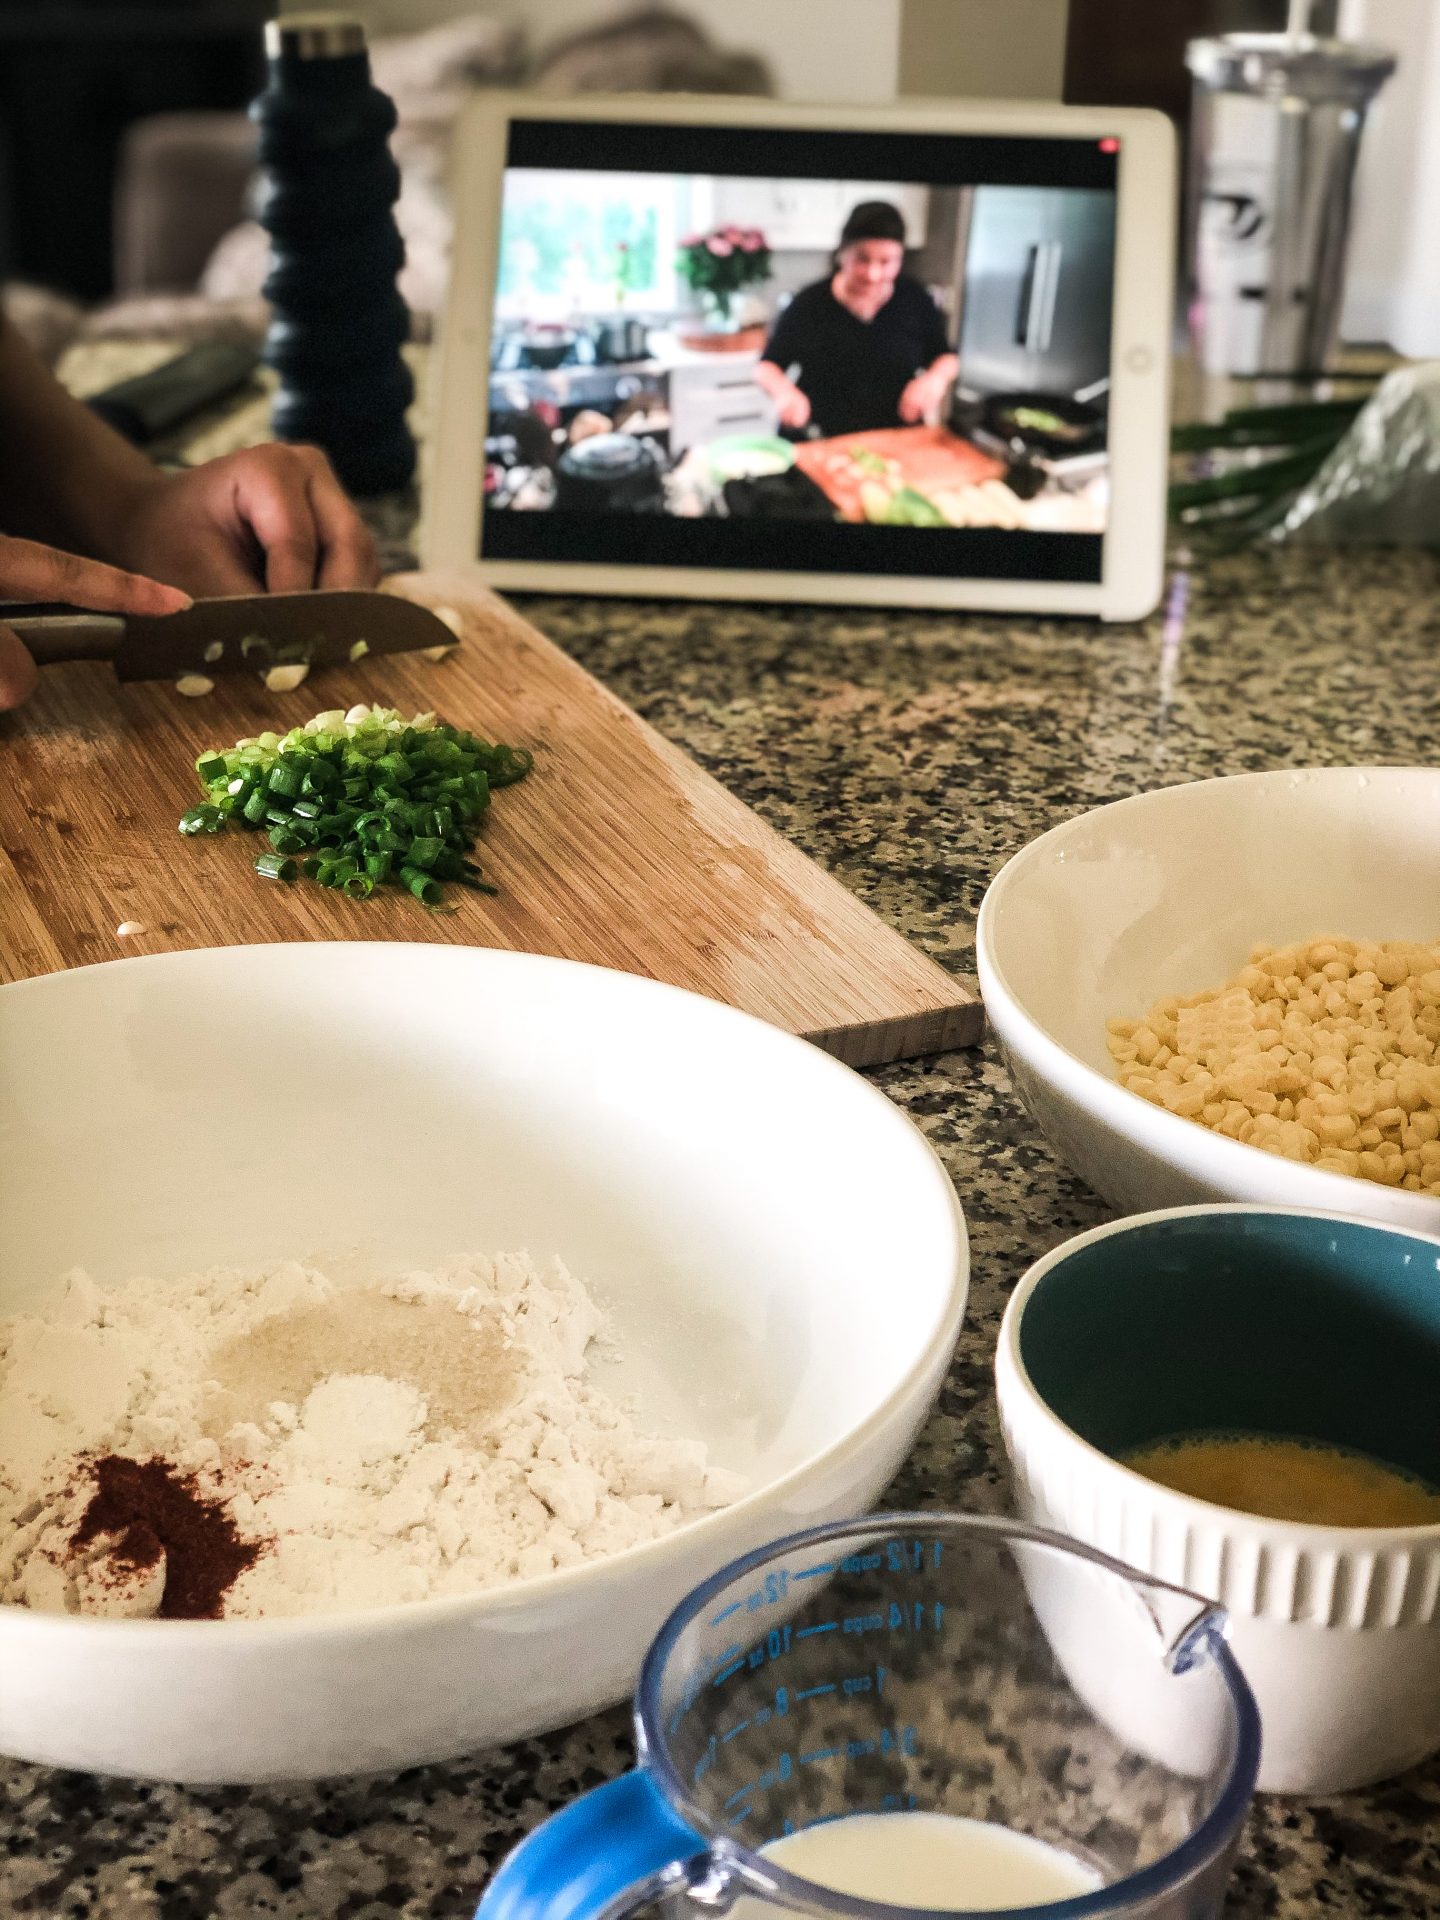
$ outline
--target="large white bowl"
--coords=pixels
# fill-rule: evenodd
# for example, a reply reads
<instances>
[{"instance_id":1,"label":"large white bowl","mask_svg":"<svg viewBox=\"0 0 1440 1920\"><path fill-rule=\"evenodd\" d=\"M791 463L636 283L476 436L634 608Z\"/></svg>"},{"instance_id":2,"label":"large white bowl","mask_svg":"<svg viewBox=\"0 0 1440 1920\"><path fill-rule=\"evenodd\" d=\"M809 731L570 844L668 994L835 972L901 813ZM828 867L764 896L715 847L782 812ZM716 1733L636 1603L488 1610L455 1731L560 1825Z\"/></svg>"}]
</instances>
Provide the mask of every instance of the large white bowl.
<instances>
[{"instance_id":1,"label":"large white bowl","mask_svg":"<svg viewBox=\"0 0 1440 1920\"><path fill-rule=\"evenodd\" d=\"M689 1588L726 1561L786 1531L866 1508L902 1461L946 1370L964 1311L968 1266L964 1223L948 1176L916 1127L866 1081L813 1047L732 1009L648 980L542 957L421 945L325 943L194 952L113 963L0 988L0 1314L29 1306L73 1263L108 1281L356 1247L389 1269L428 1265L458 1251L527 1247L537 1259L559 1254L610 1309L625 1362L615 1380L651 1422L706 1439L717 1462L752 1476L752 1494L660 1542L502 1590L362 1613L257 1622L97 1621L0 1607L0 1752L57 1765L194 1782L249 1781L385 1769L461 1753L567 1723L625 1695L656 1627Z\"/></svg>"},{"instance_id":2,"label":"large white bowl","mask_svg":"<svg viewBox=\"0 0 1440 1920\"><path fill-rule=\"evenodd\" d=\"M1243 966L1254 943L1284 944L1323 935L1432 941L1440 936L1440 769L1371 767L1262 773L1164 788L1088 812L1042 835L1004 865L984 896L977 928L977 965L985 1007L1022 1101L1065 1160L1106 1199L1125 1212L1225 1199L1347 1212L1421 1232L1440 1232L1440 1199L1283 1160L1156 1107L1120 1085L1105 1042L1108 1018L1138 1016L1157 999L1219 986Z\"/></svg>"}]
</instances>

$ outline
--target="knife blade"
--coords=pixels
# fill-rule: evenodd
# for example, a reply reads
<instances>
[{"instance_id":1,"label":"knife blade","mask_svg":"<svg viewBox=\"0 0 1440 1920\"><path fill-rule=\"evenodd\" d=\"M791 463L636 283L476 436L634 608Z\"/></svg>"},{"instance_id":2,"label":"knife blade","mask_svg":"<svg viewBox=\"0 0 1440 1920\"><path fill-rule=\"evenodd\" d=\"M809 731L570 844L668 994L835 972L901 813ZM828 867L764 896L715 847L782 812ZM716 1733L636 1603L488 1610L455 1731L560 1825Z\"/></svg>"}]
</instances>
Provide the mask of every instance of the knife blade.
<instances>
[{"instance_id":1,"label":"knife blade","mask_svg":"<svg viewBox=\"0 0 1440 1920\"><path fill-rule=\"evenodd\" d=\"M314 668L347 663L358 658L456 645L457 633L428 608L396 594L355 590L311 590L297 593L226 597L197 601L190 609L167 615L120 615L26 603L0 607L0 618L20 636L40 667L76 660L110 660L120 680L175 679L184 674L261 673L276 665L305 663Z\"/></svg>"}]
</instances>

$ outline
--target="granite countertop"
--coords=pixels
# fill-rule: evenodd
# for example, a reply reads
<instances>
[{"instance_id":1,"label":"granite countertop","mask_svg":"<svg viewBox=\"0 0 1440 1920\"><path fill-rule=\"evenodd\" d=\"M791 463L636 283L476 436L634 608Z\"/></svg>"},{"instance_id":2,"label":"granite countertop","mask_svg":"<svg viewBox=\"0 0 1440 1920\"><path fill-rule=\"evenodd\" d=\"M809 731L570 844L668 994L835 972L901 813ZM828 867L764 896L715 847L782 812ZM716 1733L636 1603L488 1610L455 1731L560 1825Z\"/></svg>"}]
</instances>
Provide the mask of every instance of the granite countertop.
<instances>
[{"instance_id":1,"label":"granite countertop","mask_svg":"<svg viewBox=\"0 0 1440 1920\"><path fill-rule=\"evenodd\" d=\"M526 613L617 693L946 967L968 974L976 913L986 883L1004 859L1045 828L1081 810L1161 783L1289 765L1432 761L1437 757L1440 555L1312 551L1238 556L1173 570L1165 607L1144 625L546 598L527 599ZM375 1779L283 1788L195 1790L104 1780L0 1761L0 1913L52 1920L255 1920L463 1920L499 1857L550 1810L630 1763L628 1713L620 1707L577 1728L474 1760ZM969 1221L974 1272L963 1334L939 1402L885 1504L1000 1510L1005 1504L990 1366L1000 1315L1014 1281L1046 1249L1107 1217L1106 1206L1061 1167L1017 1104L991 1043L876 1071L871 1076L928 1134L954 1179ZM1266 1798L1254 1810L1227 1911L1232 1920L1440 1915L1440 1762L1384 1786L1317 1804ZM404 543L403 509L387 525L392 553Z\"/></svg>"}]
</instances>

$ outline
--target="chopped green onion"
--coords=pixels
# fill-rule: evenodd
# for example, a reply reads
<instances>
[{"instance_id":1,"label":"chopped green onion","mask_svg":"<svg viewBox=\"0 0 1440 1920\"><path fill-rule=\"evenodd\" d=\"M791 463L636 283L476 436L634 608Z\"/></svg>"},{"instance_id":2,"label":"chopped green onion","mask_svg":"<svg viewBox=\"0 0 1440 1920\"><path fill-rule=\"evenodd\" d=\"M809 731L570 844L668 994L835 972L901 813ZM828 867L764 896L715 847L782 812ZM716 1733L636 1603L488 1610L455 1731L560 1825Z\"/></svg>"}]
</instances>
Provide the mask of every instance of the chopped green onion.
<instances>
[{"instance_id":1,"label":"chopped green onion","mask_svg":"<svg viewBox=\"0 0 1440 1920\"><path fill-rule=\"evenodd\" d=\"M527 750L501 746L493 750L499 763L498 769L490 772L488 776L490 784L501 786L510 784L526 776L533 768L533 755Z\"/></svg>"},{"instance_id":2,"label":"chopped green onion","mask_svg":"<svg viewBox=\"0 0 1440 1920\"><path fill-rule=\"evenodd\" d=\"M257 862L258 873L287 880L298 874L361 899L383 884L403 886L429 908L443 902L445 881L492 893L468 855L490 804L491 790L523 777L533 762L528 751L488 742L421 713L408 721L392 710L364 707L326 712L283 735L269 730L225 750L203 753L195 766L206 799L180 822L186 836L224 832L227 825L264 830L272 850Z\"/></svg>"},{"instance_id":3,"label":"chopped green onion","mask_svg":"<svg viewBox=\"0 0 1440 1920\"><path fill-rule=\"evenodd\" d=\"M217 805L201 804L187 811L179 822L179 831L188 837L205 834L212 834L220 831L224 823L224 817Z\"/></svg>"},{"instance_id":4,"label":"chopped green onion","mask_svg":"<svg viewBox=\"0 0 1440 1920\"><path fill-rule=\"evenodd\" d=\"M292 799L301 793L305 769L299 763L298 756L283 756L269 772L266 783L270 794Z\"/></svg>"}]
</instances>

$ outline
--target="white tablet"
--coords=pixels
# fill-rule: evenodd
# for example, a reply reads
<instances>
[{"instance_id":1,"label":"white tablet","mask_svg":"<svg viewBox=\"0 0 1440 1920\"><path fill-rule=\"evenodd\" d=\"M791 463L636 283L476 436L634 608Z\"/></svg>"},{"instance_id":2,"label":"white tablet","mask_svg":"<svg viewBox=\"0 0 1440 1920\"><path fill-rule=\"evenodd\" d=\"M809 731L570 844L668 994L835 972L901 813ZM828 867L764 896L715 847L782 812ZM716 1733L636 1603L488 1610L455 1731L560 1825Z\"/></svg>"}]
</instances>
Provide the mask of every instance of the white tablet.
<instances>
[{"instance_id":1,"label":"white tablet","mask_svg":"<svg viewBox=\"0 0 1440 1920\"><path fill-rule=\"evenodd\" d=\"M845 109L683 96L562 99L481 94L461 120L454 159L455 258L436 366L421 555L427 566L477 560L497 587L1003 609L1139 618L1157 604L1162 580L1175 188L1173 131L1162 115L1143 111L951 102Z\"/></svg>"}]
</instances>

